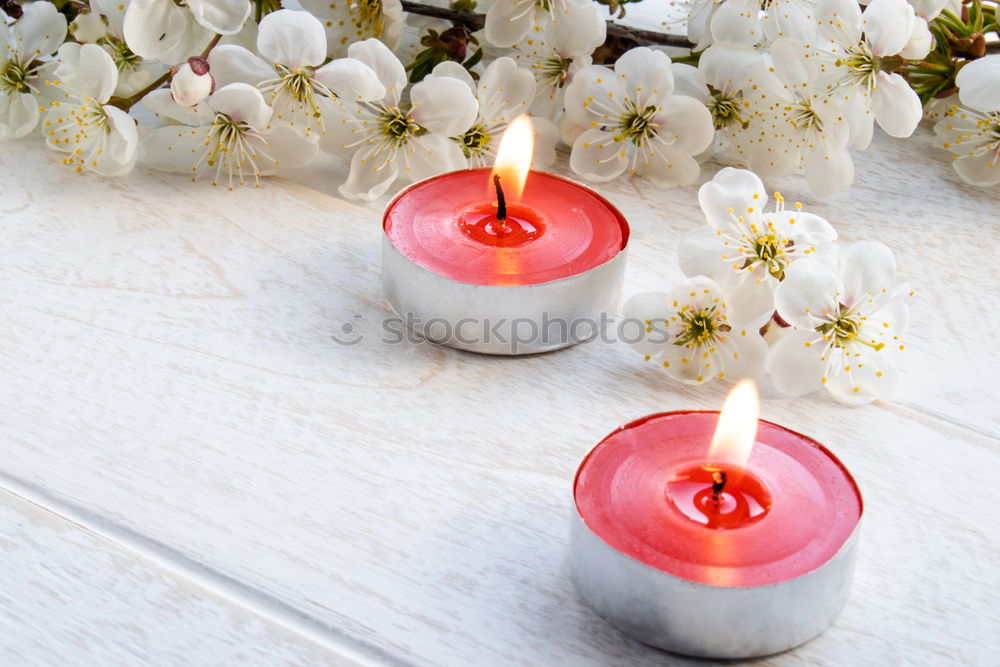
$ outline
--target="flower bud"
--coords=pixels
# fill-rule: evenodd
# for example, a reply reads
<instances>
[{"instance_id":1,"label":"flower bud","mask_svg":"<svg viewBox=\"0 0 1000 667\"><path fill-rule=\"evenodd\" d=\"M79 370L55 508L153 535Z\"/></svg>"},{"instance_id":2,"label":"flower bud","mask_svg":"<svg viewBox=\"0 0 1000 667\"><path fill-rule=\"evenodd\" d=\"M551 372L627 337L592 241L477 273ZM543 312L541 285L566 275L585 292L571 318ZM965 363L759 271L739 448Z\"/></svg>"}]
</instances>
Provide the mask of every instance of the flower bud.
<instances>
[{"instance_id":1,"label":"flower bud","mask_svg":"<svg viewBox=\"0 0 1000 667\"><path fill-rule=\"evenodd\" d=\"M170 88L173 100L179 105L187 107L194 106L214 92L215 86L214 79L209 71L209 64L203 57L193 57L171 68L171 79Z\"/></svg>"},{"instance_id":2,"label":"flower bud","mask_svg":"<svg viewBox=\"0 0 1000 667\"><path fill-rule=\"evenodd\" d=\"M107 34L107 26L102 16L95 12L79 13L69 26L70 32L79 43L95 43Z\"/></svg>"}]
</instances>

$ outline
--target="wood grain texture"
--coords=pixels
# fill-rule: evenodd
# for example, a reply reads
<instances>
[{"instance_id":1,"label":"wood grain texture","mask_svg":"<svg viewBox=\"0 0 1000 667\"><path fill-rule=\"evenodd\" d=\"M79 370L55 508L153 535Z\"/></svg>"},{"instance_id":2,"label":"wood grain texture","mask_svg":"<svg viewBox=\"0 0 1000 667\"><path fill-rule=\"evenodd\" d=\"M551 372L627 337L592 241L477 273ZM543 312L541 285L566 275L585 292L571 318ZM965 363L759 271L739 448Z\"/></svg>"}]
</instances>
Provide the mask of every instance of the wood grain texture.
<instances>
[{"instance_id":1,"label":"wood grain texture","mask_svg":"<svg viewBox=\"0 0 1000 667\"><path fill-rule=\"evenodd\" d=\"M0 201L0 373L0 437L6 444L0 483L31 485L55 504L73 503L191 563L199 563L312 620L382 651L376 659L424 664L679 664L686 661L639 645L606 626L575 596L566 560L573 472L588 448L617 425L655 410L718 407L726 388L691 389L675 383L622 346L595 342L548 355L514 359L486 358L420 343L388 345L378 342L379 321L388 314L379 288L379 203L360 208L332 198L342 168L331 161L295 177L312 187L277 180L260 189L235 193L141 171L111 182L69 173L38 146L24 142L4 144L0 169L6 187ZM995 591L1000 587L1000 509L983 498L1000 470L1000 418L996 410L998 356L990 338L1000 327L996 246L1000 224L1000 194L961 186L923 132L908 143L879 138L857 163L857 183L849 193L818 203L805 194L800 179L768 184L829 218L847 242L874 237L896 250L901 276L916 285L902 391L895 400L852 410L821 396L766 401L763 416L826 442L853 471L866 497L866 514L855 589L837 625L814 642L760 664L992 664L1000 648ZM702 221L693 187L664 192L638 180L600 189L628 215L634 230L625 292L665 288L678 279L676 241ZM338 345L330 338L348 322L367 337L355 346Z\"/></svg>"},{"instance_id":2,"label":"wood grain texture","mask_svg":"<svg viewBox=\"0 0 1000 667\"><path fill-rule=\"evenodd\" d=\"M6 491L0 491L0 634L0 664L27 667L35 665L99 665L174 664L197 665L247 664L298 665L304 664L341 665L354 664L311 643L298 634L268 622L143 559L94 534Z\"/></svg>"}]
</instances>

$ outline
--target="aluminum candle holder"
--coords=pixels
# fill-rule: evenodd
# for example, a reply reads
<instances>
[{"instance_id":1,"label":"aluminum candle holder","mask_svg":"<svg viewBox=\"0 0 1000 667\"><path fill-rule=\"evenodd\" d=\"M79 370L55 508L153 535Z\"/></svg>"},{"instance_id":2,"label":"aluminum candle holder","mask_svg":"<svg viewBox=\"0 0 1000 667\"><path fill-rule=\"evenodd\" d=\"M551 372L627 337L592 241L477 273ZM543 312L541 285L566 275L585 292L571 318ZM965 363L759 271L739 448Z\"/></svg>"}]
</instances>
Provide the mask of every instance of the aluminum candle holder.
<instances>
[{"instance_id":1,"label":"aluminum candle holder","mask_svg":"<svg viewBox=\"0 0 1000 667\"><path fill-rule=\"evenodd\" d=\"M488 198L489 169L473 169L436 176L406 188L388 205L383 219L382 268L383 293L394 311L414 332L434 342L473 352L502 355L531 354L559 349L597 336L605 314L616 312L623 280L629 229L624 217L599 194L579 184L551 174L530 171L521 200L509 205L508 235L498 238L488 230L497 205Z\"/></svg>"},{"instance_id":2,"label":"aluminum candle holder","mask_svg":"<svg viewBox=\"0 0 1000 667\"><path fill-rule=\"evenodd\" d=\"M752 658L784 651L810 640L830 626L844 606L850 590L860 527L861 499L853 480L837 459L818 443L769 422L760 422L760 433L747 472L769 488L770 509L739 527L720 530L677 516L669 488L681 470L694 461L692 443L706 443L718 413L683 412L655 415L624 426L601 442L581 464L574 487L576 504L571 533L571 565L576 587L585 601L610 624L641 642L672 652L706 658ZM802 508L809 524L787 518L781 505L801 499L804 490L816 499ZM756 550L758 555L771 553L771 562L756 563L753 553L743 560L738 552ZM776 548L760 541L776 540ZM793 476L784 492L781 484Z\"/></svg>"}]
</instances>

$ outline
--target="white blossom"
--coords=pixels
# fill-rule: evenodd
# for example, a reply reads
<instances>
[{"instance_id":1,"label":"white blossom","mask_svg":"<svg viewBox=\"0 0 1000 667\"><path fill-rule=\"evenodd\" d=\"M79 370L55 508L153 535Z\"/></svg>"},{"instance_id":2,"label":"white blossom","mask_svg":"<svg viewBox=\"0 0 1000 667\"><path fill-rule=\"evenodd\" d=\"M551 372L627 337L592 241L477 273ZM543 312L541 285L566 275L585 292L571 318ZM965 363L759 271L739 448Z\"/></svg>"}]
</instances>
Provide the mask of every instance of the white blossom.
<instances>
[{"instance_id":1,"label":"white blossom","mask_svg":"<svg viewBox=\"0 0 1000 667\"><path fill-rule=\"evenodd\" d=\"M759 376L767 347L757 328L734 320L722 290L716 282L704 275L685 279L668 293L648 292L632 296L623 307L625 322L643 327L642 337L634 337L631 326L622 327L627 343L646 360L657 363L672 377L687 383L699 384L717 379Z\"/></svg>"},{"instance_id":2,"label":"white blossom","mask_svg":"<svg viewBox=\"0 0 1000 667\"><path fill-rule=\"evenodd\" d=\"M969 62L959 72L955 80L959 88L959 103L949 108L944 118L935 124L935 145L953 153L953 167L963 180L973 185L990 186L1000 184L1000 55L993 55Z\"/></svg>"},{"instance_id":3,"label":"white blossom","mask_svg":"<svg viewBox=\"0 0 1000 667\"><path fill-rule=\"evenodd\" d=\"M381 97L385 92L374 71L358 61L347 58L334 60L323 66L326 55L326 36L322 26L316 18L305 12L289 10L280 10L267 15L260 23L257 42L262 58L239 46L227 45L215 47L208 58L212 73L219 87L238 81L255 85L263 92L274 111L269 127L287 126L308 141L316 142L327 132L330 115L337 106L333 99L348 92L351 99L369 100Z\"/></svg>"},{"instance_id":4,"label":"white blossom","mask_svg":"<svg viewBox=\"0 0 1000 667\"><path fill-rule=\"evenodd\" d=\"M513 58L531 70L537 83L537 90L531 109L533 114L555 120L562 112L565 89L578 71L592 63L591 53L606 40L606 23L596 3L567 5L566 12L557 20L545 20L535 25L521 41L514 46Z\"/></svg>"},{"instance_id":5,"label":"white blossom","mask_svg":"<svg viewBox=\"0 0 1000 667\"><path fill-rule=\"evenodd\" d=\"M691 183L697 178L700 167L694 156L708 148L713 139L713 123L711 115L704 104L693 98L673 94L674 83L670 59L666 54L640 46L627 52L616 61L614 69L592 65L580 71L566 90L566 117L582 131L573 143L570 164L575 172L591 180L608 181L627 171L664 185L682 185Z\"/></svg>"},{"instance_id":6,"label":"white blossom","mask_svg":"<svg viewBox=\"0 0 1000 667\"><path fill-rule=\"evenodd\" d=\"M159 59L172 65L177 55L175 49L190 41L198 42L201 35L221 34L228 35L239 32L250 13L251 7L248 0L188 0L183 4L170 0L131 0L125 11L123 23L123 35L132 52L146 59Z\"/></svg>"},{"instance_id":7,"label":"white blossom","mask_svg":"<svg viewBox=\"0 0 1000 667\"><path fill-rule=\"evenodd\" d=\"M854 179L853 163L848 147L851 130L845 103L840 95L830 95L815 82L821 75L819 59L809 56L794 40L780 39L771 44L770 53L775 63L773 68L757 65L749 73L754 85L745 90L745 99L749 104L749 126L741 146L747 165L754 171L768 178L802 171L812 191L818 196L828 196L847 189Z\"/></svg>"},{"instance_id":8,"label":"white blossom","mask_svg":"<svg viewBox=\"0 0 1000 667\"><path fill-rule=\"evenodd\" d=\"M802 205L797 203L792 210L785 210L783 197L776 192L774 210L767 212L768 196L760 179L750 171L725 168L699 190L699 200L708 224L686 235L681 242L678 255L681 268L687 276L706 275L717 281L724 290L732 316L742 322L753 322L759 327L774 314L774 293L790 265L798 260L828 249L838 235L825 219L802 210Z\"/></svg>"},{"instance_id":9,"label":"white blossom","mask_svg":"<svg viewBox=\"0 0 1000 667\"><path fill-rule=\"evenodd\" d=\"M401 0L300 0L301 6L321 21L326 33L328 54L337 57L345 55L350 43L370 38L377 38L391 48L395 48L399 43L405 23Z\"/></svg>"},{"instance_id":10,"label":"white blossom","mask_svg":"<svg viewBox=\"0 0 1000 667\"><path fill-rule=\"evenodd\" d=\"M380 98L365 100L345 94L321 144L325 150L351 157L350 174L339 191L347 197L373 200L384 194L400 175L411 181L463 167L466 160L459 145L451 139L471 127L477 116L478 104L468 85L462 80L447 76L432 77L412 86L408 102L402 98L407 79L403 65L383 43L374 38L351 44L348 56L363 62L377 74L385 92Z\"/></svg>"},{"instance_id":11,"label":"white blossom","mask_svg":"<svg viewBox=\"0 0 1000 667\"><path fill-rule=\"evenodd\" d=\"M765 367L778 390L794 397L825 387L837 401L855 405L890 396L898 385L898 372L893 356L905 346L899 341L909 319L905 298L909 292L905 286L897 286L895 261L888 247L876 242L861 242L847 249L837 267L810 258L799 260L788 267L784 280L774 293L777 312L793 329L774 344L768 352Z\"/></svg>"},{"instance_id":12,"label":"white blossom","mask_svg":"<svg viewBox=\"0 0 1000 667\"><path fill-rule=\"evenodd\" d=\"M66 35L67 25L65 17L49 2L33 2L23 6L23 14L13 25L5 13L0 10L0 138L19 138L27 135L37 126L40 115L39 102L43 97L46 79L55 65L41 60L56 51Z\"/></svg>"},{"instance_id":13,"label":"white blossom","mask_svg":"<svg viewBox=\"0 0 1000 667\"><path fill-rule=\"evenodd\" d=\"M510 47L522 41L540 24L546 21L561 22L569 13L572 5L585 5L592 4L591 0L495 0L486 12L484 35L488 44L499 47Z\"/></svg>"},{"instance_id":14,"label":"white blossom","mask_svg":"<svg viewBox=\"0 0 1000 667\"><path fill-rule=\"evenodd\" d=\"M245 83L232 83L219 89L204 102L191 107L177 105L168 90L157 90L144 100L147 107L168 118L182 123L154 130L144 141L150 166L162 170L191 175L193 181L205 172L211 176L213 185L242 186L250 182L257 186L261 176L273 174L282 163L294 166L312 158L316 151L316 144L303 144L292 130L282 127L268 134L265 129L272 113L258 89Z\"/></svg>"},{"instance_id":15,"label":"white blossom","mask_svg":"<svg viewBox=\"0 0 1000 667\"><path fill-rule=\"evenodd\" d=\"M82 43L96 43L109 53L119 72L118 81L114 94L118 97L129 97L144 89L166 70L161 63L145 59L134 53L129 47L124 38L124 18L132 0L90 0L91 12L88 16L97 16L104 26L104 33L95 39L85 39L79 33L74 36Z\"/></svg>"},{"instance_id":16,"label":"white blossom","mask_svg":"<svg viewBox=\"0 0 1000 667\"><path fill-rule=\"evenodd\" d=\"M815 11L820 26L813 44L803 46L809 58L817 58L819 65L818 86L830 96L840 100L851 131L851 145L863 149L870 144L874 120L892 137L906 137L912 134L921 118L922 110L919 98L903 77L893 70L905 59L922 59L929 51L932 41L926 20L915 15L913 7L904 0L873 0L862 13L854 0L820 0ZM775 69L798 66L798 62L787 63L784 58L774 57Z\"/></svg>"},{"instance_id":17,"label":"white blossom","mask_svg":"<svg viewBox=\"0 0 1000 667\"><path fill-rule=\"evenodd\" d=\"M507 127L516 117L528 112L535 92L535 80L527 69L518 67L515 61L507 57L501 57L493 61L486 69L476 84L467 70L461 65L452 61L443 62L436 66L428 79L444 76L448 76L464 81L477 97L478 113L470 127L452 138L461 148L468 162L468 166L479 167L493 165L500 138ZM555 162L555 145L559 135L554 124L545 118L532 118L532 124L535 135L532 166L541 170Z\"/></svg>"},{"instance_id":18,"label":"white blossom","mask_svg":"<svg viewBox=\"0 0 1000 667\"><path fill-rule=\"evenodd\" d=\"M711 18L710 26L713 43L747 44L751 45L762 42L768 42L783 37L791 37L808 41L812 39L816 32L816 19L813 12L816 0L769 0L765 2L758 0L726 0L718 5Z\"/></svg>"},{"instance_id":19,"label":"white blossom","mask_svg":"<svg viewBox=\"0 0 1000 667\"><path fill-rule=\"evenodd\" d=\"M49 147L67 154L62 162L75 167L77 172L88 170L107 176L119 176L132 170L137 156L138 138L135 120L125 111L107 104L117 84L118 72L110 55L95 44L64 43L58 53L59 64L55 71L56 80L50 83L58 88L61 96L50 103L43 124Z\"/></svg>"}]
</instances>

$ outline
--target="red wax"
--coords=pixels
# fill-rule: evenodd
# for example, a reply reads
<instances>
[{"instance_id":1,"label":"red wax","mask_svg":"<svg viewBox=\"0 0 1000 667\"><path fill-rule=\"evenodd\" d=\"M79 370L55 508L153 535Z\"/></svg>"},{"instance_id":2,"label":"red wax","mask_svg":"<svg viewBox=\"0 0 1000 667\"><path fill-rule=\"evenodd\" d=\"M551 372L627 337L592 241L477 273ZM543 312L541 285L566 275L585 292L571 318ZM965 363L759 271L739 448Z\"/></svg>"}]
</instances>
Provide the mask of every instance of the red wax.
<instances>
[{"instance_id":1,"label":"red wax","mask_svg":"<svg viewBox=\"0 0 1000 667\"><path fill-rule=\"evenodd\" d=\"M577 508L586 525L610 546L647 565L691 581L726 587L759 586L783 581L811 572L833 557L854 531L862 512L862 501L855 483L841 463L818 442L762 419L752 453L744 471L732 469L717 505L713 505L711 467L704 461L718 418L718 412L667 412L636 420L609 435L591 451L578 470L574 491Z\"/></svg>"},{"instance_id":2,"label":"red wax","mask_svg":"<svg viewBox=\"0 0 1000 667\"><path fill-rule=\"evenodd\" d=\"M547 282L575 275L604 264L624 249L629 235L628 225L618 211L600 195L572 181L544 172L530 172L522 195L517 201L508 200L508 216L502 228L497 225L495 192L488 168L451 172L420 182L403 191L387 208L383 225L388 238L403 255L424 268L456 281L481 285L526 285Z\"/></svg>"}]
</instances>

